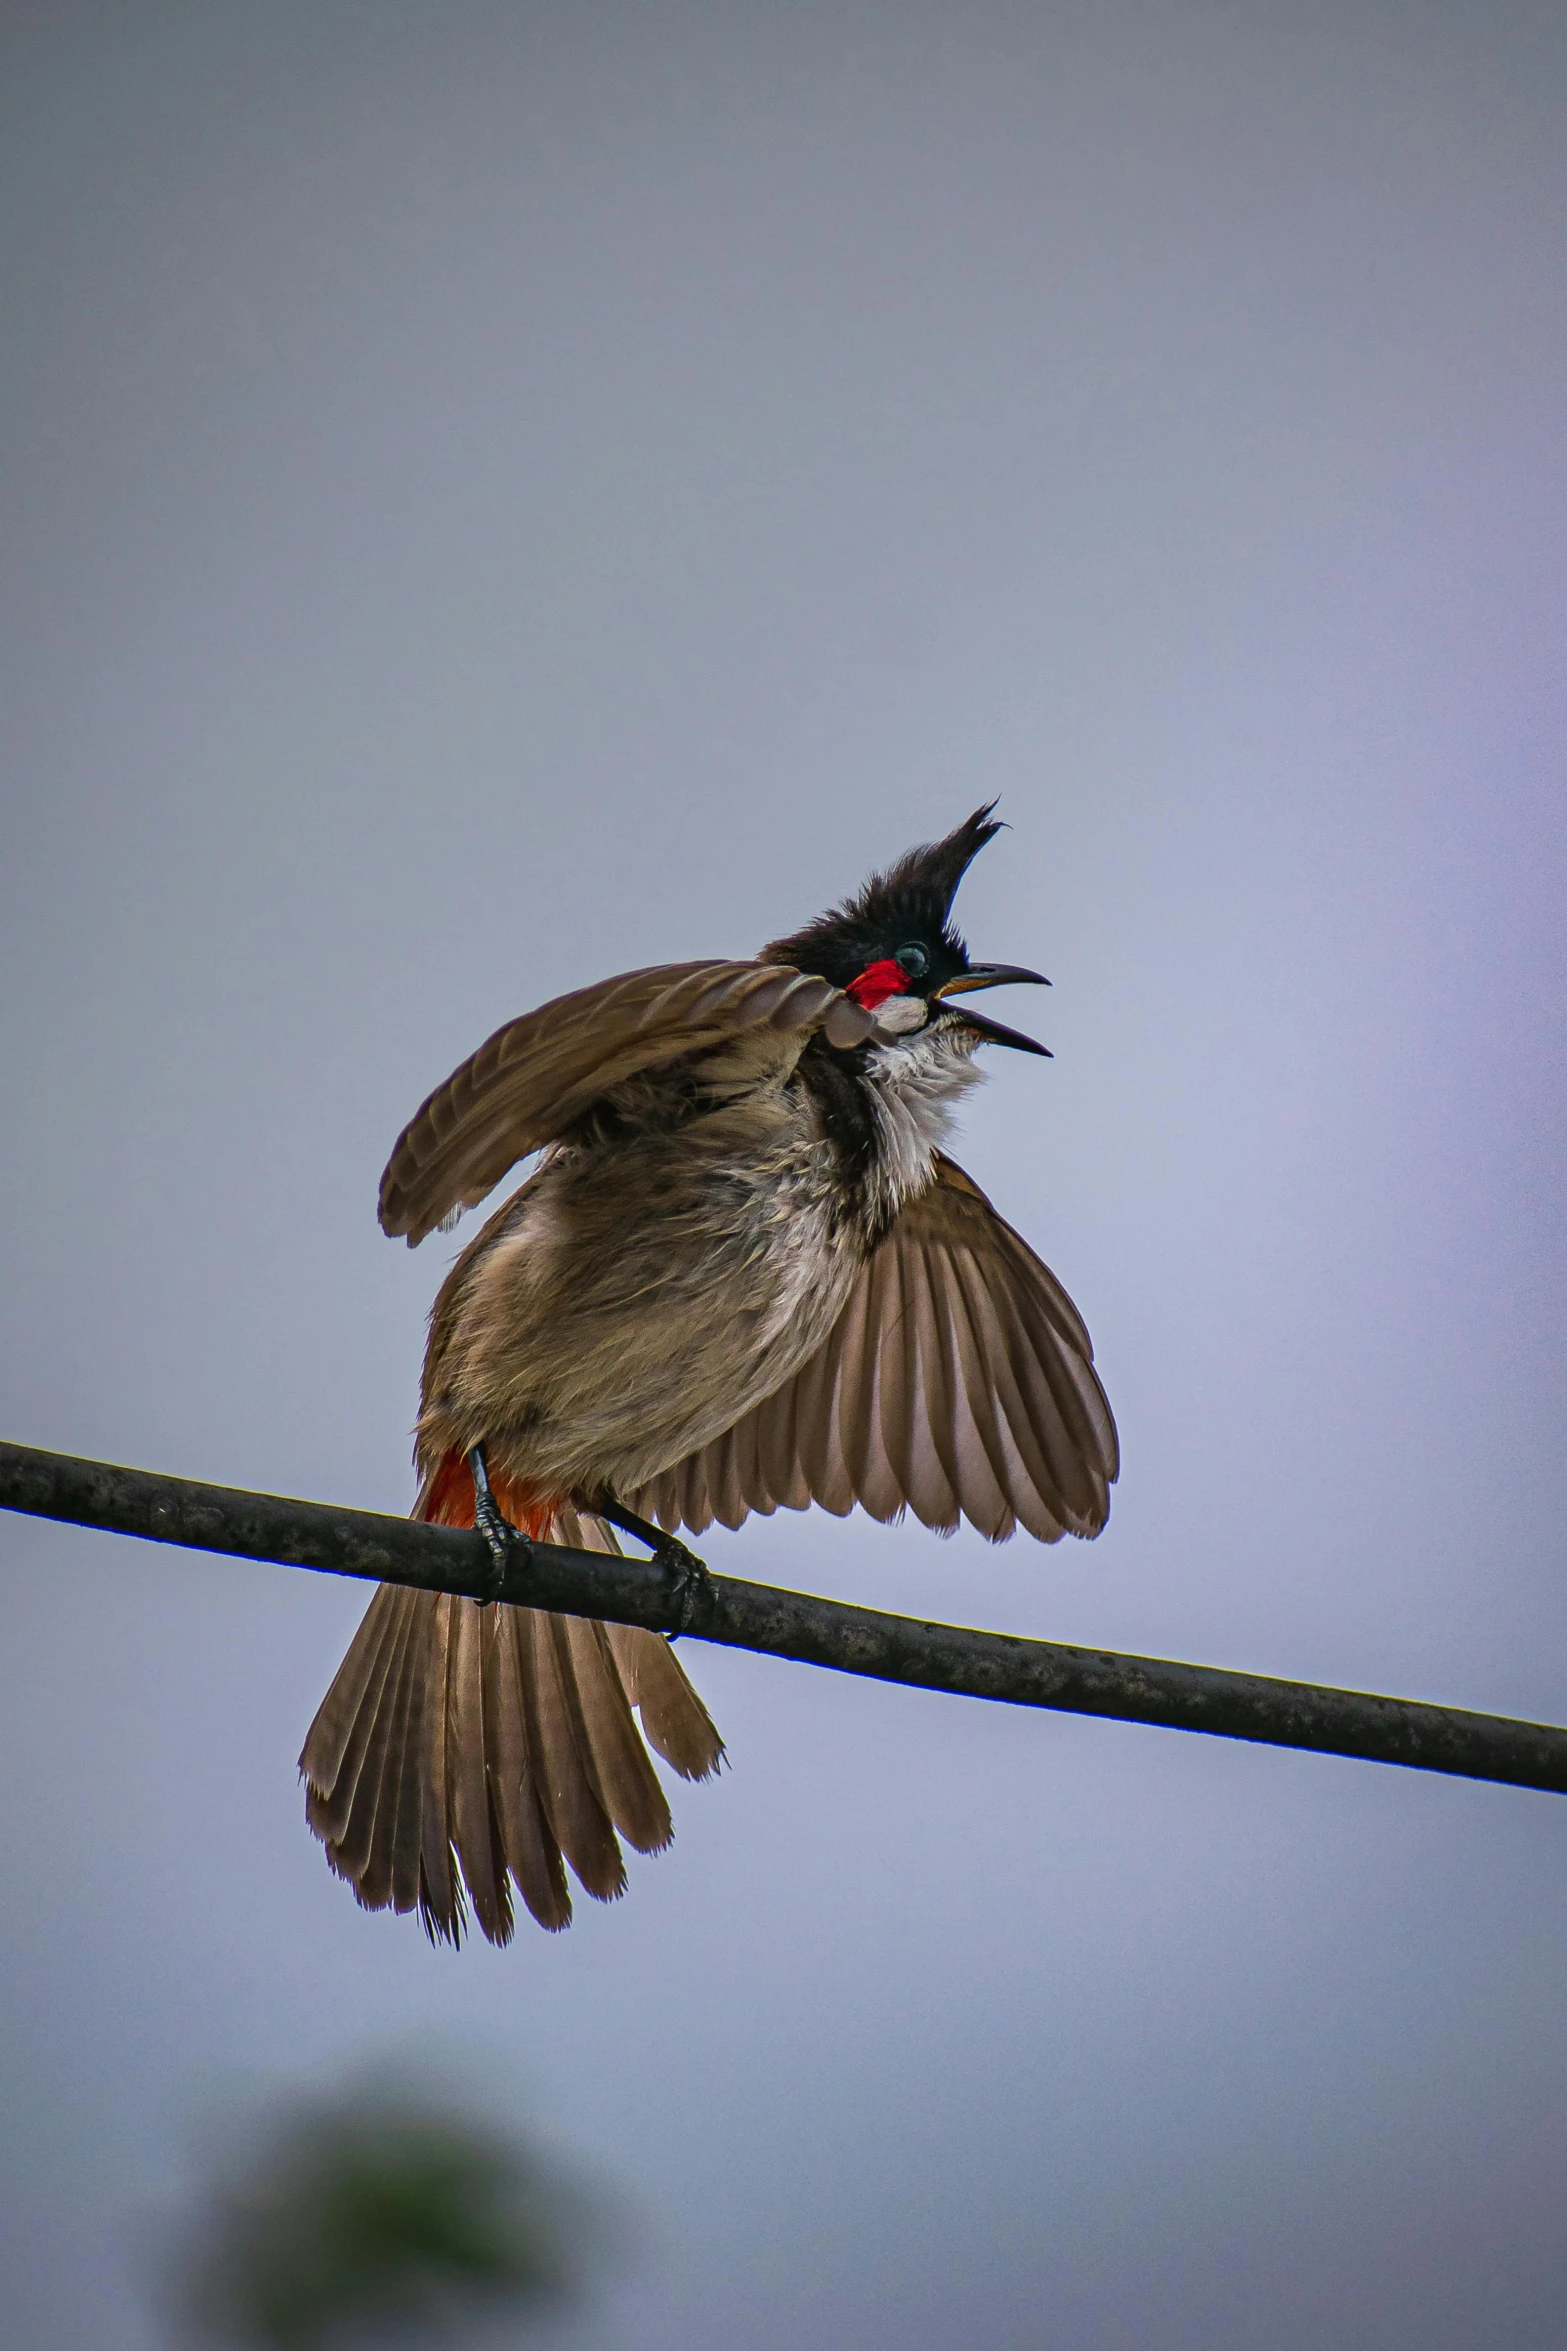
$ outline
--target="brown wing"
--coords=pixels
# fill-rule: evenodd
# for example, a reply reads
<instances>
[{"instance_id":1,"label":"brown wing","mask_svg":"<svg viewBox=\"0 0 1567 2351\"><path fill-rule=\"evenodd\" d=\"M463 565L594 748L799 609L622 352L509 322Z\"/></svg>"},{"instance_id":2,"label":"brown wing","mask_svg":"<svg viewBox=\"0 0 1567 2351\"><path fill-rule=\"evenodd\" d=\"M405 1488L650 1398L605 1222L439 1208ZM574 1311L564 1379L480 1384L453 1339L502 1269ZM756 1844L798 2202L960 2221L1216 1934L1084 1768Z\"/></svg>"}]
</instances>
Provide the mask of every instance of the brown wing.
<instances>
[{"instance_id":1,"label":"brown wing","mask_svg":"<svg viewBox=\"0 0 1567 2351\"><path fill-rule=\"evenodd\" d=\"M962 1517L993 1541L1009 1537L1020 1524L1042 1541L1097 1534L1106 1521L1119 1458L1113 1418L1093 1366L1089 1335L1061 1285L956 1164L938 1157L936 1183L907 1206L865 1266L829 1339L792 1380L720 1437L643 1489L633 1506L664 1524L700 1532L715 1519L736 1528L750 1512L820 1505L843 1516L856 1504L884 1523L910 1508L927 1527L950 1532Z\"/></svg>"},{"instance_id":2,"label":"brown wing","mask_svg":"<svg viewBox=\"0 0 1567 2351\"><path fill-rule=\"evenodd\" d=\"M411 1248L451 1214L481 1201L519 1159L561 1137L608 1089L634 1076L730 1041L773 1033L781 1045L823 1026L834 1044L857 1043L873 1026L873 1017L823 979L772 963L708 961L636 970L556 999L500 1028L425 1101L396 1144L380 1185L380 1222L388 1235L406 1235Z\"/></svg>"}]
</instances>

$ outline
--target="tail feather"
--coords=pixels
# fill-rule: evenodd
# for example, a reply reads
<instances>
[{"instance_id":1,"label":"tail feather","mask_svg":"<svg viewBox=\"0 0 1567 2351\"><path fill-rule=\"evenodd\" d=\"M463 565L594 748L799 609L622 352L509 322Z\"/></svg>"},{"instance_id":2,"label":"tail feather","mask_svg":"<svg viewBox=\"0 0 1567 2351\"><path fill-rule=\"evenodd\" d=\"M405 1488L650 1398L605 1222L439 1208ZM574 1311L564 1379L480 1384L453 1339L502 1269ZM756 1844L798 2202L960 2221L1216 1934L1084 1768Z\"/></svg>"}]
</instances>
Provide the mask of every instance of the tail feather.
<instances>
[{"instance_id":1,"label":"tail feather","mask_svg":"<svg viewBox=\"0 0 1567 2351\"><path fill-rule=\"evenodd\" d=\"M451 1769L451 1843L456 1847L477 1919L492 1943L512 1941L512 1895L489 1792L489 1751L492 1730L484 1717L484 1646L486 1634L481 1610L468 1601L449 1601L453 1658L446 1686L446 1708L459 1726L472 1726L468 1735L446 1736L446 1759Z\"/></svg>"},{"instance_id":2,"label":"tail feather","mask_svg":"<svg viewBox=\"0 0 1567 2351\"><path fill-rule=\"evenodd\" d=\"M569 1641L578 1688L583 1695L582 1715L600 1797L614 1826L636 1851L646 1854L664 1850L672 1840L673 1831L668 1802L643 1740L637 1735L627 1694L604 1626L594 1620L568 1620Z\"/></svg>"},{"instance_id":3,"label":"tail feather","mask_svg":"<svg viewBox=\"0 0 1567 2351\"><path fill-rule=\"evenodd\" d=\"M609 1624L599 1628L608 1642L627 1701L639 1711L643 1734L657 1753L683 1778L699 1782L715 1774L725 1751L720 1736L667 1638L636 1627ZM605 1521L564 1504L555 1514L554 1538L565 1545L619 1555L621 1547L615 1532Z\"/></svg>"},{"instance_id":4,"label":"tail feather","mask_svg":"<svg viewBox=\"0 0 1567 2351\"><path fill-rule=\"evenodd\" d=\"M545 1814L556 1841L586 1890L600 1900L617 1899L627 1884L623 1857L594 1775L570 1653L568 1623L560 1618L533 1612L526 1666L531 1667L531 1727L536 1723L543 1766L539 1781Z\"/></svg>"},{"instance_id":5,"label":"tail feather","mask_svg":"<svg viewBox=\"0 0 1567 2351\"><path fill-rule=\"evenodd\" d=\"M386 1683L395 1644L404 1623L395 1606L391 1587L386 1587L364 1616L327 1700L318 1712L311 1736L319 1787L310 1798L316 1808L310 1824L333 1843L340 1843L346 1833L354 1793L371 1729L377 1720L379 1696ZM331 1801L319 1790L331 1788Z\"/></svg>"},{"instance_id":6,"label":"tail feather","mask_svg":"<svg viewBox=\"0 0 1567 2351\"><path fill-rule=\"evenodd\" d=\"M324 1842L329 1863L367 1908L419 1909L430 1937L460 1943L469 1905L488 1939L503 1945L513 1934L512 1885L539 1924L553 1932L571 1923L566 1861L591 1895L609 1901L626 1888L625 1863L616 1831L639 1852L661 1851L673 1835L667 1800L632 1716L637 1707L647 1741L685 1778L707 1778L722 1762L722 1742L665 1638L645 1631L386 1586L379 1589L310 1730L301 1759L308 1823ZM620 1546L607 1524L568 1505L552 1505L497 1482L497 1501L533 1537L614 1553ZM415 1515L448 1524L472 1524L474 1491L465 1463L453 1456L426 1482Z\"/></svg>"},{"instance_id":7,"label":"tail feather","mask_svg":"<svg viewBox=\"0 0 1567 2351\"><path fill-rule=\"evenodd\" d=\"M550 1932L570 1924L571 1906L562 1856L550 1833L540 1802L537 1774L530 1759L525 1698L518 1650L527 1633L518 1612L498 1628L497 1637L486 1645L486 1725L493 1730L491 1785L508 1868L532 1917Z\"/></svg>"},{"instance_id":8,"label":"tail feather","mask_svg":"<svg viewBox=\"0 0 1567 2351\"><path fill-rule=\"evenodd\" d=\"M429 1931L436 1920L451 1922L445 1930L455 1941L465 1918L464 1896L449 1830L449 1741L444 1732L451 1633L456 1604L447 1596L442 1607L431 1614L431 1652L427 1681L431 1705L436 1709L441 1735L430 1724L424 1747L424 1768L419 1775L421 1803L416 1864L412 1881L413 1899L400 1907L418 1907Z\"/></svg>"},{"instance_id":9,"label":"tail feather","mask_svg":"<svg viewBox=\"0 0 1567 2351\"><path fill-rule=\"evenodd\" d=\"M333 1800L343 1823L332 1841L334 1865L356 1885L370 1863L376 1815L382 1804L382 1789L389 1773L399 1775L406 1702L408 1659L414 1611L393 1604L381 1610L388 1620L381 1648L380 1668L348 1730L342 1774L335 1779L313 1774L318 1796Z\"/></svg>"},{"instance_id":10,"label":"tail feather","mask_svg":"<svg viewBox=\"0 0 1567 2351\"><path fill-rule=\"evenodd\" d=\"M384 1907L393 1901L400 1857L407 1867L406 1843L410 1793L428 1676L420 1625L413 1610L408 1612L398 1641L395 1665L371 1731L370 1741L355 1793L354 1818L342 1852L345 1864L359 1864L352 1874L362 1901L370 1908Z\"/></svg>"},{"instance_id":11,"label":"tail feather","mask_svg":"<svg viewBox=\"0 0 1567 2351\"><path fill-rule=\"evenodd\" d=\"M608 1642L628 1701L638 1709L642 1730L651 1747L685 1780L702 1781L715 1774L723 1758L723 1743L705 1707L665 1638L634 1627L607 1625L601 1628Z\"/></svg>"}]
</instances>

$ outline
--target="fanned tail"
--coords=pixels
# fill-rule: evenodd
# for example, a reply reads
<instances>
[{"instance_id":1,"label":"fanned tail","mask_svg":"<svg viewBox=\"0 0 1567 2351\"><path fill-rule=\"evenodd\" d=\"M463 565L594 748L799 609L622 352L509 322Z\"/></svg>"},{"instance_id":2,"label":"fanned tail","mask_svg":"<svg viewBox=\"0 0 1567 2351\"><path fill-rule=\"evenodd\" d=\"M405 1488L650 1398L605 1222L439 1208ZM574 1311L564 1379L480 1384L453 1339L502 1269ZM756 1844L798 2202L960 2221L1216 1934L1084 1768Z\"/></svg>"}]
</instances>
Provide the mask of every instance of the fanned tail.
<instances>
[{"instance_id":1,"label":"fanned tail","mask_svg":"<svg viewBox=\"0 0 1567 2351\"><path fill-rule=\"evenodd\" d=\"M469 1903L487 1939L504 1945L514 1932L513 1885L537 1923L553 1932L570 1925L572 1910L565 1863L595 1899L617 1899L627 1885L620 1836L639 1852L659 1852L673 1837L668 1803L643 1738L685 1779L705 1779L719 1768L724 1744L665 1638L645 1630L384 1585L377 1592L311 1727L300 1759L308 1822L363 1907L419 1911L430 1939L460 1943ZM565 1503L537 1501L497 1478L496 1499L508 1518L536 1539L618 1554L620 1545L608 1524ZM465 1460L451 1454L427 1480L412 1515L449 1526L473 1524L473 1484Z\"/></svg>"}]
</instances>

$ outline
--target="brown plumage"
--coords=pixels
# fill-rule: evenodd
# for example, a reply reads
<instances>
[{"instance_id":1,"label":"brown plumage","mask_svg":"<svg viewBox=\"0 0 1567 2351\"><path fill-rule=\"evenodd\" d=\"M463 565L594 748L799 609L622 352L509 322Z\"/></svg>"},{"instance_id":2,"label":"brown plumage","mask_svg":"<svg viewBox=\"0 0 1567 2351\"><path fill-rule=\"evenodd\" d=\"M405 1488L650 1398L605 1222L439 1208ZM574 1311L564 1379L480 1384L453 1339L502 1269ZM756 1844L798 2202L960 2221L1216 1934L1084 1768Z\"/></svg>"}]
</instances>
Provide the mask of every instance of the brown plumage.
<instances>
[{"instance_id":1,"label":"brown plumage","mask_svg":"<svg viewBox=\"0 0 1567 2351\"><path fill-rule=\"evenodd\" d=\"M477 1205L518 1159L563 1137L613 1089L640 1074L716 1048L740 1048L754 1038L758 1065L786 1058L787 1050L769 1052L774 1039L798 1039L826 1022L835 1043L859 1042L873 1027L870 1017L822 980L772 965L704 961L635 971L579 990L501 1027L427 1099L399 1139L382 1178L379 1219L388 1235L406 1235L410 1248L460 1210Z\"/></svg>"},{"instance_id":2,"label":"brown plumage","mask_svg":"<svg viewBox=\"0 0 1567 2351\"><path fill-rule=\"evenodd\" d=\"M544 1156L453 1264L432 1311L416 1446L423 1517L473 1523L472 1450L482 1448L499 1507L538 1538L619 1548L596 1503L694 1531L783 1507L915 1517L944 1533L964 1519L995 1541L1022 1526L1043 1542L1099 1531L1118 1464L1115 1431L1083 1324L1056 1279L938 1145L983 1040L1040 1049L955 1000L1026 972L972 964L947 915L968 858L996 829L983 809L944 842L912 854L853 901L751 963L707 962L631 973L562 998L504 1027L428 1099L397 1144L381 1185L382 1226L413 1243L485 1195L521 1157ZM621 1838L645 1853L669 1843L669 1811L644 1739L685 1778L709 1776L723 1745L665 1639L581 1620L385 1588L377 1594L306 1742L307 1817L366 1906L419 1909L431 1934L458 1938L467 1902L492 1941L510 1937L512 1885L546 1928L569 1923L566 1865L601 1900L625 1888Z\"/></svg>"},{"instance_id":3,"label":"brown plumage","mask_svg":"<svg viewBox=\"0 0 1567 2351\"><path fill-rule=\"evenodd\" d=\"M540 1925L562 1929L572 1917L563 1856L590 1894L613 1900L627 1882L617 1831L639 1852L661 1851L673 1835L667 1801L631 1712L638 1708L646 1738L682 1778L705 1779L720 1765L723 1744L666 1640L639 1630L383 1585L378 1591L312 1728L300 1763L307 1782L307 1818L366 1908L420 1909L431 1933L460 1941L465 1914L463 1883L485 1935L502 1944L512 1935L511 1881ZM564 1505L539 1535L581 1548L618 1551L613 1529ZM457 1499L439 1513L444 1523L472 1523L472 1481L465 1512Z\"/></svg>"},{"instance_id":4,"label":"brown plumage","mask_svg":"<svg viewBox=\"0 0 1567 2351\"><path fill-rule=\"evenodd\" d=\"M857 1505L884 1523L910 1509L923 1524L945 1534L964 1519L992 1540L1006 1539L1020 1524L1043 1542L1100 1531L1116 1466L1116 1436L1083 1324L1059 1283L954 1162L937 1153L932 1186L909 1201L858 1273L826 1343L787 1381L730 1428L635 1495L632 1506L665 1526L700 1533L716 1519L733 1529L750 1513L819 1505L841 1516Z\"/></svg>"}]
</instances>

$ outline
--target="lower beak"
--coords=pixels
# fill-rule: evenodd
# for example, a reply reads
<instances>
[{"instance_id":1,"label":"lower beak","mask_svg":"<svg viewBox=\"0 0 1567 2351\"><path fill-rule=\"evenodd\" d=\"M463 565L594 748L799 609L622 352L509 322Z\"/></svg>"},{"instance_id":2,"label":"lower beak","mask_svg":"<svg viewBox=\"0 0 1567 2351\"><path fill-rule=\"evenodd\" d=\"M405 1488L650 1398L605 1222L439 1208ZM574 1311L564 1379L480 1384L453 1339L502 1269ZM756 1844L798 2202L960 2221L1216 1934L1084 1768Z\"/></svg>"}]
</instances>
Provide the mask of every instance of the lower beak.
<instances>
[{"instance_id":1,"label":"lower beak","mask_svg":"<svg viewBox=\"0 0 1567 2351\"><path fill-rule=\"evenodd\" d=\"M1000 985L1018 983L1050 985L1045 976L1024 967L990 964L972 966L934 991L938 1001ZM953 1014L982 1039L1050 1058L1050 1050L1027 1036L966 1008L960 1011L954 1006Z\"/></svg>"}]
</instances>

